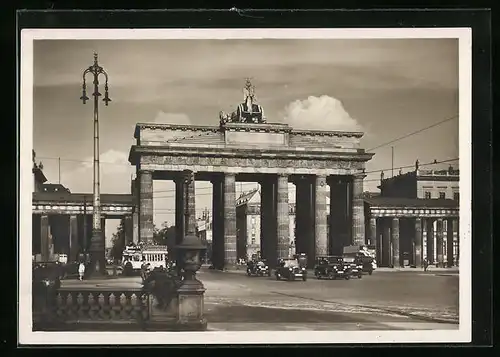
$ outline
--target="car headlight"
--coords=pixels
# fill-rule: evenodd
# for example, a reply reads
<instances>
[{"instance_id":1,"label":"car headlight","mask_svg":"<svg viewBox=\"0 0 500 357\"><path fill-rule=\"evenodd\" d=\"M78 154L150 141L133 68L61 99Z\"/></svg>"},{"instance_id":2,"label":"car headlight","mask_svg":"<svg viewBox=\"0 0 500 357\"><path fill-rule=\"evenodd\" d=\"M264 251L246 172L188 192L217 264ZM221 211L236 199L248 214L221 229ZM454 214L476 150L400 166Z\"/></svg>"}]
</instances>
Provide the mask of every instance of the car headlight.
<instances>
[{"instance_id":1,"label":"car headlight","mask_svg":"<svg viewBox=\"0 0 500 357\"><path fill-rule=\"evenodd\" d=\"M290 267L289 270L292 271L294 269Z\"/></svg>"}]
</instances>

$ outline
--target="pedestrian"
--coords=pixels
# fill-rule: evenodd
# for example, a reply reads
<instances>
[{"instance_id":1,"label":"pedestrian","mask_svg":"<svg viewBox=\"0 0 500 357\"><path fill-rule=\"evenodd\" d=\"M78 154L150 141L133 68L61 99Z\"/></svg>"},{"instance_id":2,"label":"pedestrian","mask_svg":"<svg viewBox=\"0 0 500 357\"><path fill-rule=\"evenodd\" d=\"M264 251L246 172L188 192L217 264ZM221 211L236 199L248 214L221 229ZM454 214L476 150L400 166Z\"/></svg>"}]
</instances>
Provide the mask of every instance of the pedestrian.
<instances>
[{"instance_id":1,"label":"pedestrian","mask_svg":"<svg viewBox=\"0 0 500 357\"><path fill-rule=\"evenodd\" d=\"M424 272L426 272L428 267L428 263L429 265L427 258L424 258L423 262L423 266Z\"/></svg>"},{"instance_id":2,"label":"pedestrian","mask_svg":"<svg viewBox=\"0 0 500 357\"><path fill-rule=\"evenodd\" d=\"M85 273L85 264L82 262L81 261L78 268L79 278L80 281L84 279L83 278Z\"/></svg>"}]
</instances>

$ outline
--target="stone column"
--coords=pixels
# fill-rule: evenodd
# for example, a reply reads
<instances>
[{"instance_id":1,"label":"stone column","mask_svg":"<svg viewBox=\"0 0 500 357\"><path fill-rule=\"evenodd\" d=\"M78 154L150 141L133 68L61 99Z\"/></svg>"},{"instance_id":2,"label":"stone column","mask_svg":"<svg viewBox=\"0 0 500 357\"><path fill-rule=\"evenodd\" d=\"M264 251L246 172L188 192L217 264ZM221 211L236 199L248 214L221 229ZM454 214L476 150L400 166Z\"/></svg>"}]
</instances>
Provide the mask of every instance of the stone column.
<instances>
[{"instance_id":1,"label":"stone column","mask_svg":"<svg viewBox=\"0 0 500 357\"><path fill-rule=\"evenodd\" d=\"M185 234L185 208L186 210L185 203L185 195L184 190L185 186L184 182L184 178L180 176L175 178L174 183L175 181L175 226L176 238L175 240L176 244L180 244L182 241Z\"/></svg>"},{"instance_id":2,"label":"stone column","mask_svg":"<svg viewBox=\"0 0 500 357\"><path fill-rule=\"evenodd\" d=\"M69 219L69 246L68 263L76 261L78 257L79 250L78 227L78 220L76 215L71 215Z\"/></svg>"},{"instance_id":3,"label":"stone column","mask_svg":"<svg viewBox=\"0 0 500 357\"><path fill-rule=\"evenodd\" d=\"M375 217L370 217L370 222L369 220L370 226L370 241L371 245L375 246L376 251L376 255L378 255L378 251L377 234L377 218Z\"/></svg>"},{"instance_id":4,"label":"stone column","mask_svg":"<svg viewBox=\"0 0 500 357\"><path fill-rule=\"evenodd\" d=\"M224 266L227 267L234 266L237 260L236 221L236 203L235 180L235 173L226 173L224 176Z\"/></svg>"},{"instance_id":5,"label":"stone column","mask_svg":"<svg viewBox=\"0 0 500 357\"><path fill-rule=\"evenodd\" d=\"M125 242L124 240L125 245L127 245L133 242L133 220L131 215L127 215L123 217L124 225L124 234Z\"/></svg>"},{"instance_id":6,"label":"stone column","mask_svg":"<svg viewBox=\"0 0 500 357\"><path fill-rule=\"evenodd\" d=\"M427 218L426 221L427 226L426 227L426 233L427 255L427 259L430 264L433 264L435 260L434 259L434 230L433 226L434 220L431 218Z\"/></svg>"},{"instance_id":7,"label":"stone column","mask_svg":"<svg viewBox=\"0 0 500 357\"><path fill-rule=\"evenodd\" d=\"M382 265L386 266L386 267L391 265L392 256L391 245L390 227L390 223L388 218L383 218L382 221L383 230L382 235L382 245L381 243L382 250L381 255Z\"/></svg>"},{"instance_id":8,"label":"stone column","mask_svg":"<svg viewBox=\"0 0 500 357\"><path fill-rule=\"evenodd\" d=\"M278 258L287 258L289 255L290 227L289 214L288 185L288 175L278 175L277 184L277 252Z\"/></svg>"},{"instance_id":9,"label":"stone column","mask_svg":"<svg viewBox=\"0 0 500 357\"><path fill-rule=\"evenodd\" d=\"M460 223L459 219L455 219L454 222L454 227L455 225L454 231L456 232L457 240L457 251L455 263L456 266L459 266L460 260L460 242L461 244L460 235Z\"/></svg>"},{"instance_id":10,"label":"stone column","mask_svg":"<svg viewBox=\"0 0 500 357\"><path fill-rule=\"evenodd\" d=\"M151 244L153 240L153 186L152 171L146 170L139 170L139 184L140 186L139 203L140 210L139 219L140 230L139 235L139 240L147 244Z\"/></svg>"},{"instance_id":11,"label":"stone column","mask_svg":"<svg viewBox=\"0 0 500 357\"><path fill-rule=\"evenodd\" d=\"M185 221L185 235L190 231L194 233L196 232L196 217L195 194L195 177L193 171L187 173L185 177L186 206L186 213L187 213Z\"/></svg>"},{"instance_id":12,"label":"stone column","mask_svg":"<svg viewBox=\"0 0 500 357\"><path fill-rule=\"evenodd\" d=\"M443 244L443 220L444 219L440 218L437 220L436 231L436 244L437 266L439 267L443 267L444 265Z\"/></svg>"},{"instance_id":13,"label":"stone column","mask_svg":"<svg viewBox=\"0 0 500 357\"><path fill-rule=\"evenodd\" d=\"M41 261L44 262L48 261L50 258L50 232L49 220L47 215L42 215L40 219L41 219L41 250L40 248L41 254Z\"/></svg>"},{"instance_id":14,"label":"stone column","mask_svg":"<svg viewBox=\"0 0 500 357\"><path fill-rule=\"evenodd\" d=\"M450 218L447 222L447 263L448 267L452 267L455 265L454 262L454 228L456 219Z\"/></svg>"},{"instance_id":15,"label":"stone column","mask_svg":"<svg viewBox=\"0 0 500 357\"><path fill-rule=\"evenodd\" d=\"M363 188L363 180L365 176L364 174L358 174L353 177L352 220L352 245L365 245L365 222L364 211Z\"/></svg>"},{"instance_id":16,"label":"stone column","mask_svg":"<svg viewBox=\"0 0 500 357\"><path fill-rule=\"evenodd\" d=\"M422 223L421 218L415 218L415 222L414 243L414 249L415 249L414 253L415 259L414 263L416 267L421 267L422 265Z\"/></svg>"},{"instance_id":17,"label":"stone column","mask_svg":"<svg viewBox=\"0 0 500 357\"><path fill-rule=\"evenodd\" d=\"M212 179L213 188L212 209L212 256L211 258L213 267L220 270L224 268L224 206L223 183L222 177L217 176Z\"/></svg>"},{"instance_id":18,"label":"stone column","mask_svg":"<svg viewBox=\"0 0 500 357\"><path fill-rule=\"evenodd\" d=\"M139 215L137 211L134 211L132 214L132 220L133 232L132 238L133 236L133 243L136 244L139 242Z\"/></svg>"},{"instance_id":19,"label":"stone column","mask_svg":"<svg viewBox=\"0 0 500 357\"><path fill-rule=\"evenodd\" d=\"M315 189L315 256L326 255L328 254L327 220L327 216L326 193L326 176L316 176Z\"/></svg>"},{"instance_id":20,"label":"stone column","mask_svg":"<svg viewBox=\"0 0 500 357\"><path fill-rule=\"evenodd\" d=\"M400 241L399 232L399 218L395 217L392 220L391 234L392 248L392 265L396 268L402 267L401 266L400 258L399 239Z\"/></svg>"}]
</instances>

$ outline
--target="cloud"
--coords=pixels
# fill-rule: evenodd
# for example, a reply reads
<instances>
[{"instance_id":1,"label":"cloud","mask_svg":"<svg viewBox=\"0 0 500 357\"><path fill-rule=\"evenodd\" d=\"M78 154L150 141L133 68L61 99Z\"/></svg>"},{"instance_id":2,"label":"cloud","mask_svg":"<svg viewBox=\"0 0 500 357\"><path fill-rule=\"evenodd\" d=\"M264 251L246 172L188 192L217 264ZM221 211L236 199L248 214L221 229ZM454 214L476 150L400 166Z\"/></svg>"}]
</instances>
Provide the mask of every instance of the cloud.
<instances>
[{"instance_id":1,"label":"cloud","mask_svg":"<svg viewBox=\"0 0 500 357\"><path fill-rule=\"evenodd\" d=\"M100 154L100 175L101 193L130 193L130 185L131 175L136 169L128 162L128 153L112 149ZM93 157L85 157L82 161L78 168L64 175L64 183L73 192L92 192L93 170Z\"/></svg>"},{"instance_id":2,"label":"cloud","mask_svg":"<svg viewBox=\"0 0 500 357\"><path fill-rule=\"evenodd\" d=\"M190 120L189 116L183 113L167 113L163 111L159 111L156 116L154 120L155 123L164 124L188 124L186 125L192 124L191 120Z\"/></svg>"},{"instance_id":3,"label":"cloud","mask_svg":"<svg viewBox=\"0 0 500 357\"><path fill-rule=\"evenodd\" d=\"M292 102L285 107L284 120L291 126L296 129L327 130L350 131L362 131L361 125L347 113L342 104L338 99L325 95L319 97L311 96L304 100L297 100Z\"/></svg>"}]
</instances>

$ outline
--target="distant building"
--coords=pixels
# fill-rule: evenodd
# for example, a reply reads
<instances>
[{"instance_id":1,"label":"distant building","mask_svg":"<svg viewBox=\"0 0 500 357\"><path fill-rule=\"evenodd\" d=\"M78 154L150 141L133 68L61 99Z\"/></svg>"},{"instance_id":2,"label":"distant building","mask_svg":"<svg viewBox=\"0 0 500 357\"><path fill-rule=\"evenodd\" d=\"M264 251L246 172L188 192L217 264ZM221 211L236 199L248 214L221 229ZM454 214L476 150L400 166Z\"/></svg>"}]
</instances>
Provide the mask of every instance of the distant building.
<instances>
[{"instance_id":1,"label":"distant building","mask_svg":"<svg viewBox=\"0 0 500 357\"><path fill-rule=\"evenodd\" d=\"M40 187L40 191L38 192L63 193L71 193L71 191L66 187L61 184L44 184Z\"/></svg>"},{"instance_id":2,"label":"distant building","mask_svg":"<svg viewBox=\"0 0 500 357\"><path fill-rule=\"evenodd\" d=\"M390 178L384 178L384 172L381 173L381 182L379 188L381 192L379 196L388 197L413 198L424 199L448 199L459 200L459 170L455 169L451 166L447 169L435 170L424 170L420 168L417 160L415 166L415 170L406 173L402 173Z\"/></svg>"}]
</instances>

